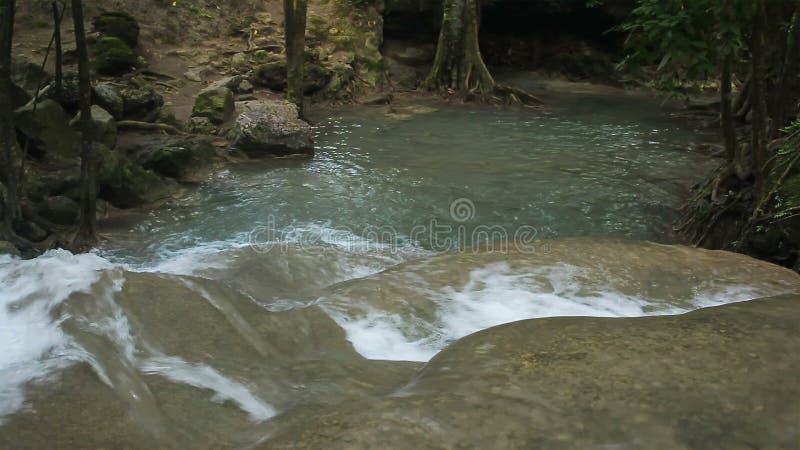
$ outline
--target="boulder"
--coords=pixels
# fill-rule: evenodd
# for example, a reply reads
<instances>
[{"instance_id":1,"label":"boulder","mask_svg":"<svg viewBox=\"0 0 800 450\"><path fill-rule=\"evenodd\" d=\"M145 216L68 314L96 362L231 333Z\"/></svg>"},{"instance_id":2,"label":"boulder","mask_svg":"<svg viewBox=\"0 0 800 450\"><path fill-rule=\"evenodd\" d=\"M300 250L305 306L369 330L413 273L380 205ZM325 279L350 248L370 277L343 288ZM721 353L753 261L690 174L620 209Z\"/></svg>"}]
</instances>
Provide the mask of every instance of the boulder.
<instances>
[{"instance_id":1,"label":"boulder","mask_svg":"<svg viewBox=\"0 0 800 450\"><path fill-rule=\"evenodd\" d=\"M140 29L138 23L134 17L128 13L121 11L109 11L101 14L93 19L93 28L103 36L116 38L120 40L130 48L136 48L138 45L138 41Z\"/></svg>"},{"instance_id":2,"label":"boulder","mask_svg":"<svg viewBox=\"0 0 800 450\"><path fill-rule=\"evenodd\" d=\"M5 241L0 240L0 255L5 255L18 256L16 257L22 256L20 252L11 242Z\"/></svg>"},{"instance_id":3,"label":"boulder","mask_svg":"<svg viewBox=\"0 0 800 450\"><path fill-rule=\"evenodd\" d=\"M117 137L117 125L112 115L98 105L91 105L91 128L92 140L103 144L112 149L116 145ZM70 126L80 133L80 120L81 116L79 112L71 121Z\"/></svg>"},{"instance_id":4,"label":"boulder","mask_svg":"<svg viewBox=\"0 0 800 450\"><path fill-rule=\"evenodd\" d=\"M56 101L49 99L45 99L35 104L32 102L14 111L15 124L25 137L32 141L34 153L55 153L67 157L78 156L80 152L80 135L70 128L67 116L63 108Z\"/></svg>"},{"instance_id":5,"label":"boulder","mask_svg":"<svg viewBox=\"0 0 800 450\"><path fill-rule=\"evenodd\" d=\"M216 133L217 127L213 124L209 118L205 117L191 117L187 123L187 130L191 133L205 135L210 135Z\"/></svg>"},{"instance_id":6,"label":"boulder","mask_svg":"<svg viewBox=\"0 0 800 450\"><path fill-rule=\"evenodd\" d=\"M303 88L305 94L309 95L317 92L324 88L328 84L331 79L332 74L331 70L317 63L308 62L304 64L304 84Z\"/></svg>"},{"instance_id":7,"label":"boulder","mask_svg":"<svg viewBox=\"0 0 800 450\"><path fill-rule=\"evenodd\" d=\"M42 70L41 65L30 62L23 58L13 58L11 68L11 74L12 82L20 87L30 95L34 95L37 89L45 86L51 81L52 77L46 71Z\"/></svg>"},{"instance_id":8,"label":"boulder","mask_svg":"<svg viewBox=\"0 0 800 450\"><path fill-rule=\"evenodd\" d=\"M120 94L123 100L123 117L127 119L145 121L151 121L158 117L159 111L164 103L163 97L148 83L140 78L132 78L129 83L120 90Z\"/></svg>"},{"instance_id":9,"label":"boulder","mask_svg":"<svg viewBox=\"0 0 800 450\"><path fill-rule=\"evenodd\" d=\"M382 54L386 57L390 58L402 64L413 66L427 65L431 64L435 56L436 49L434 44L422 44L415 42L408 42L396 40L387 40L383 43L382 50Z\"/></svg>"},{"instance_id":10,"label":"boulder","mask_svg":"<svg viewBox=\"0 0 800 450\"><path fill-rule=\"evenodd\" d=\"M29 94L21 87L13 83L11 85L11 94L10 92L12 107L14 109L19 108L30 102L33 97Z\"/></svg>"},{"instance_id":11,"label":"boulder","mask_svg":"<svg viewBox=\"0 0 800 450\"><path fill-rule=\"evenodd\" d=\"M216 152L209 138L190 136L153 135L148 137L145 142L125 151L133 161L163 176L181 179L189 177L196 171L210 164Z\"/></svg>"},{"instance_id":12,"label":"boulder","mask_svg":"<svg viewBox=\"0 0 800 450\"><path fill-rule=\"evenodd\" d=\"M244 94L253 92L253 85L243 76L238 75L229 77L218 80L210 84L206 89L226 88L231 90L234 94Z\"/></svg>"},{"instance_id":13,"label":"boulder","mask_svg":"<svg viewBox=\"0 0 800 450\"><path fill-rule=\"evenodd\" d=\"M258 66L254 69L253 78L254 83L272 90L279 91L285 90L287 86L286 69L286 64L285 60L279 60L266 63Z\"/></svg>"},{"instance_id":14,"label":"boulder","mask_svg":"<svg viewBox=\"0 0 800 450\"><path fill-rule=\"evenodd\" d=\"M386 59L388 68L388 72L390 80L403 87L412 88L416 88L424 75L416 68L387 57Z\"/></svg>"},{"instance_id":15,"label":"boulder","mask_svg":"<svg viewBox=\"0 0 800 450\"><path fill-rule=\"evenodd\" d=\"M99 186L98 197L109 202L114 206L121 208L128 208L153 203L171 196L177 189L176 184L160 177L155 173L130 160L125 156L99 144L96 148L99 163L98 170L98 182Z\"/></svg>"},{"instance_id":16,"label":"boulder","mask_svg":"<svg viewBox=\"0 0 800 450\"><path fill-rule=\"evenodd\" d=\"M123 98L120 92L120 88L116 85L111 83L99 83L93 87L93 93L92 98L93 102L109 112L116 120L120 120L123 118L124 110L124 103Z\"/></svg>"},{"instance_id":17,"label":"boulder","mask_svg":"<svg viewBox=\"0 0 800 450\"><path fill-rule=\"evenodd\" d=\"M120 39L115 37L102 37L94 44L93 49L94 58L93 63L94 69L100 74L116 76L129 72L138 65L138 58L134 51L124 42Z\"/></svg>"},{"instance_id":18,"label":"boulder","mask_svg":"<svg viewBox=\"0 0 800 450\"><path fill-rule=\"evenodd\" d=\"M38 214L53 223L61 225L71 225L75 223L77 219L79 211L79 206L77 202L66 196L61 195L46 198L39 206L38 210Z\"/></svg>"},{"instance_id":19,"label":"boulder","mask_svg":"<svg viewBox=\"0 0 800 450\"><path fill-rule=\"evenodd\" d=\"M226 122L232 118L235 111L235 99L232 91L225 87L213 87L202 90L197 97L192 112L192 116L197 117L208 117L212 123L218 124Z\"/></svg>"},{"instance_id":20,"label":"boulder","mask_svg":"<svg viewBox=\"0 0 800 450\"><path fill-rule=\"evenodd\" d=\"M239 102L241 112L229 136L232 147L242 151L249 156L299 154L311 155L314 151L313 134L310 125L299 118L297 107L292 103L275 101L269 102L263 101Z\"/></svg>"},{"instance_id":21,"label":"boulder","mask_svg":"<svg viewBox=\"0 0 800 450\"><path fill-rule=\"evenodd\" d=\"M48 232L41 227L35 223L30 221L24 221L15 227L18 234L32 242L40 242L47 238Z\"/></svg>"},{"instance_id":22,"label":"boulder","mask_svg":"<svg viewBox=\"0 0 800 450\"><path fill-rule=\"evenodd\" d=\"M54 82L45 87L40 93L40 98L44 98L51 99L57 102L66 110L71 113L75 112L79 109L80 99L78 72L68 72L63 75L61 89L57 90Z\"/></svg>"}]
</instances>

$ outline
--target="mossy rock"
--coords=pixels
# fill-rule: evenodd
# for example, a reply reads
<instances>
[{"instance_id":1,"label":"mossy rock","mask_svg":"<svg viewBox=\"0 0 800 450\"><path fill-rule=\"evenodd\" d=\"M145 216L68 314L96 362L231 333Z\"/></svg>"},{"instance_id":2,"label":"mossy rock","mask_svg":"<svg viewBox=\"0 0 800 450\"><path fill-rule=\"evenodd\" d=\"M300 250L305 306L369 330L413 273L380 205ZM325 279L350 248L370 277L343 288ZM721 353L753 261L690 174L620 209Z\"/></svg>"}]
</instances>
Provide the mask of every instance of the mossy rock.
<instances>
[{"instance_id":1,"label":"mossy rock","mask_svg":"<svg viewBox=\"0 0 800 450\"><path fill-rule=\"evenodd\" d=\"M217 87L213 88L208 88L200 92L195 101L192 112L192 117L207 117L212 123L219 124L223 123L231 119L235 111L235 101L233 92L229 89L225 87Z\"/></svg>"},{"instance_id":2,"label":"mossy rock","mask_svg":"<svg viewBox=\"0 0 800 450\"><path fill-rule=\"evenodd\" d=\"M79 212L79 206L77 202L66 196L60 195L46 198L39 206L38 212L41 216L53 223L63 225L73 225L77 220Z\"/></svg>"},{"instance_id":3,"label":"mossy rock","mask_svg":"<svg viewBox=\"0 0 800 450\"><path fill-rule=\"evenodd\" d=\"M163 98L150 83L140 78L132 78L129 83L120 90L120 94L123 100L123 118L144 121L150 121L154 120L158 117L160 109L164 104Z\"/></svg>"},{"instance_id":4,"label":"mossy rock","mask_svg":"<svg viewBox=\"0 0 800 450\"><path fill-rule=\"evenodd\" d=\"M125 156L99 144L96 148L99 163L98 176L99 192L98 197L104 199L116 207L127 208L155 202L171 195L176 189L175 184L163 179L151 170L146 169L130 160Z\"/></svg>"},{"instance_id":5,"label":"mossy rock","mask_svg":"<svg viewBox=\"0 0 800 450\"><path fill-rule=\"evenodd\" d=\"M270 62L257 66L254 71L253 78L253 82L258 85L277 91L284 91L287 87L287 83L286 64L285 60L279 60Z\"/></svg>"},{"instance_id":6,"label":"mossy rock","mask_svg":"<svg viewBox=\"0 0 800 450\"><path fill-rule=\"evenodd\" d=\"M137 48L140 29L137 20L131 15L122 11L110 11L102 14L94 18L93 23L94 30L100 33L104 36L117 38L124 42L129 48Z\"/></svg>"},{"instance_id":7,"label":"mossy rock","mask_svg":"<svg viewBox=\"0 0 800 450\"><path fill-rule=\"evenodd\" d=\"M114 147L117 141L118 131L116 122L111 114L96 104L91 106L90 132L93 141L102 143L110 148ZM81 116L79 112L70 122L70 126L77 131L80 132L82 124L80 118Z\"/></svg>"},{"instance_id":8,"label":"mossy rock","mask_svg":"<svg viewBox=\"0 0 800 450\"><path fill-rule=\"evenodd\" d=\"M103 37L94 44L94 59L93 64L96 71L101 74L108 75L120 75L128 72L138 64L137 57L134 51L121 39L114 37Z\"/></svg>"},{"instance_id":9,"label":"mossy rock","mask_svg":"<svg viewBox=\"0 0 800 450\"><path fill-rule=\"evenodd\" d=\"M7 241L0 241L0 255L9 255L18 257L22 255L19 250L11 243Z\"/></svg>"},{"instance_id":10,"label":"mossy rock","mask_svg":"<svg viewBox=\"0 0 800 450\"><path fill-rule=\"evenodd\" d=\"M187 136L189 137L176 136L156 135L148 138L146 142L126 151L133 160L145 168L167 177L182 179L189 178L194 173L210 164L216 152L210 138Z\"/></svg>"},{"instance_id":11,"label":"mossy rock","mask_svg":"<svg viewBox=\"0 0 800 450\"><path fill-rule=\"evenodd\" d=\"M34 144L35 152L43 154L51 153L67 157L72 157L80 155L80 135L69 127L69 123L65 110L55 101L48 98L35 104L30 103L14 111L14 121L20 132Z\"/></svg>"}]
</instances>

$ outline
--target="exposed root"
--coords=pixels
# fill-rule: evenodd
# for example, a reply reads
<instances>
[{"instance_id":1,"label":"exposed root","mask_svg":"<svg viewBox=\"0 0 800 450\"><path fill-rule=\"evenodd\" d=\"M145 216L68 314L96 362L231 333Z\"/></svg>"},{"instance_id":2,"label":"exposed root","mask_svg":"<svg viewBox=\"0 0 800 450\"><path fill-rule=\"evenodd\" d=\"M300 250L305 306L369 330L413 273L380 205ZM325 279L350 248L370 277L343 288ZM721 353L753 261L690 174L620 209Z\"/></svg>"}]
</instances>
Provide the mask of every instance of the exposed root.
<instances>
[{"instance_id":1,"label":"exposed root","mask_svg":"<svg viewBox=\"0 0 800 450\"><path fill-rule=\"evenodd\" d=\"M149 131L162 131L170 134L183 135L188 134L174 126L167 124L135 121L129 120L118 121L117 124L118 128L131 129Z\"/></svg>"}]
</instances>

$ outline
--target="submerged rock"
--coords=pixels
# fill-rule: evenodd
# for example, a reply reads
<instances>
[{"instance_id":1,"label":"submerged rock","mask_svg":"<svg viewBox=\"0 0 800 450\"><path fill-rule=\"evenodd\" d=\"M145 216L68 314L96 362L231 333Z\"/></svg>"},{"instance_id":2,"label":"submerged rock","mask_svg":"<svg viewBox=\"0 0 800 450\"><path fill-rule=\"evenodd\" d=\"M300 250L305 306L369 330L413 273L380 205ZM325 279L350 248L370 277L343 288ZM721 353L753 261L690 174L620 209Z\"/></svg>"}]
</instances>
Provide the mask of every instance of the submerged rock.
<instances>
[{"instance_id":1,"label":"submerged rock","mask_svg":"<svg viewBox=\"0 0 800 450\"><path fill-rule=\"evenodd\" d=\"M306 122L299 118L297 107L289 102L267 102L253 101L239 103L242 111L238 117L229 137L233 148L239 149L249 156L279 155L294 154L313 154L314 149L312 128Z\"/></svg>"},{"instance_id":2,"label":"submerged rock","mask_svg":"<svg viewBox=\"0 0 800 450\"><path fill-rule=\"evenodd\" d=\"M206 88L199 93L195 101L192 111L192 116L197 117L207 117L212 123L219 124L226 122L232 118L235 111L235 99L232 91L226 87L216 87Z\"/></svg>"}]
</instances>

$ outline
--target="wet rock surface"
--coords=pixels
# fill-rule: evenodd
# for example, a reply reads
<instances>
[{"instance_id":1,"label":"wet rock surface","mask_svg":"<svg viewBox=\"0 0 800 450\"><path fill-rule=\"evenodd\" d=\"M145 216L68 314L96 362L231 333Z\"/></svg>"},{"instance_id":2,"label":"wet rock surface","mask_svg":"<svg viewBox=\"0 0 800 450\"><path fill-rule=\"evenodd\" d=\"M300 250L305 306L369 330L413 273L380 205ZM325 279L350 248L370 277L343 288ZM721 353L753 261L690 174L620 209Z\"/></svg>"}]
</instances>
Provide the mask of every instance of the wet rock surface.
<instances>
[{"instance_id":1,"label":"wet rock surface","mask_svg":"<svg viewBox=\"0 0 800 450\"><path fill-rule=\"evenodd\" d=\"M311 419L288 416L276 420L294 424L267 442L262 448L366 448L389 447L439 448L695 448L796 448L800 433L796 423L800 413L800 385L796 377L800 362L797 350L800 340L800 295L791 295L705 309L679 316L614 319L592 318L557 318L528 320L492 328L461 339L434 358L409 384L382 399L328 410Z\"/></svg>"}]
</instances>

